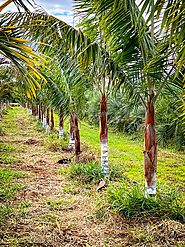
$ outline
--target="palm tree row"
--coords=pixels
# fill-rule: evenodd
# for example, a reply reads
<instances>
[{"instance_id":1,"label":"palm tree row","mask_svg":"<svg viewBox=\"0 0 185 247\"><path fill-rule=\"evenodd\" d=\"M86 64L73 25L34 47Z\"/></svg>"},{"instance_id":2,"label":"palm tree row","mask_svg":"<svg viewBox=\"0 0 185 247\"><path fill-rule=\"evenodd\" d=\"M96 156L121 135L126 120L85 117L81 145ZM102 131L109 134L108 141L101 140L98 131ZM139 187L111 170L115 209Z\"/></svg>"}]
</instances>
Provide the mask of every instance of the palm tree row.
<instances>
[{"instance_id":1,"label":"palm tree row","mask_svg":"<svg viewBox=\"0 0 185 247\"><path fill-rule=\"evenodd\" d=\"M135 103L142 102L146 113L145 120L144 141L144 163L146 195L156 195L157 145L155 127L155 113L154 106L157 99L163 89L170 89L170 85L174 85L182 88L183 82L183 67L182 62L184 58L181 52L184 48L184 45L177 42L177 49L174 50L174 56L171 56L171 45L169 46L171 38L168 31L166 36L162 37L156 28L155 17L155 12L161 13L156 7L153 0L145 2L141 11L135 1L112 1L114 0L102 1L95 0L87 1L83 1L75 0L74 5L76 11L80 16L82 20L80 26L82 30L78 30L52 16L48 15L42 11L30 14L24 13L3 14L2 21L6 27L13 23L20 32L21 35L25 35L36 44L36 49L40 52L52 58L53 67L41 68L38 79L47 79L48 83L42 86L42 93L46 95L45 100L49 97L49 103L62 114L61 112L67 109L73 114L71 118L71 130L76 131L74 136L79 136L75 105L79 107L80 92L84 93L91 86L100 92L100 131L101 153L102 173L109 177L108 148L107 107L107 96L114 90L120 88L124 94L129 95ZM142 16L147 6L151 13L147 22ZM164 20L161 25L162 28L170 23ZM182 11L182 3L175 6ZM178 34L173 30L173 36ZM74 105L74 100L79 103ZM71 132L71 139L74 138Z\"/></svg>"}]
</instances>

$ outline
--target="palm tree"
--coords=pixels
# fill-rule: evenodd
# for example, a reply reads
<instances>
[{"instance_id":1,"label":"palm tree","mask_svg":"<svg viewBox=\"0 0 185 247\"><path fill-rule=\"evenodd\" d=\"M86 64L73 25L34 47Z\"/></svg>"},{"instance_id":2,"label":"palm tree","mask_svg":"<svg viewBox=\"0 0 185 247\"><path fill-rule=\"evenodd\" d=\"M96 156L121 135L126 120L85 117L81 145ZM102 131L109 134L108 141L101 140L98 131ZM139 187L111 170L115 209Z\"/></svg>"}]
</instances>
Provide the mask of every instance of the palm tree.
<instances>
[{"instance_id":1,"label":"palm tree","mask_svg":"<svg viewBox=\"0 0 185 247\"><path fill-rule=\"evenodd\" d=\"M150 0L145 0L142 4L141 15L146 12L148 15L146 22L147 23L151 22L152 19L159 24L158 33L162 35L168 47L168 51L174 59L174 66L177 67L177 73L184 68L185 60L185 21L184 16L185 2L183 1L174 0L168 1L158 0L154 2Z\"/></svg>"},{"instance_id":2,"label":"palm tree","mask_svg":"<svg viewBox=\"0 0 185 247\"><path fill-rule=\"evenodd\" d=\"M94 22L98 19L98 25L100 30L103 30L102 34L105 41L106 47L113 61L120 66L133 87L129 87L130 96L134 97L135 103L139 100L143 103L146 110L145 123L145 133L144 137L145 141L144 148L144 163L145 177L146 195L156 195L156 180L157 158L157 145L155 129L155 123L154 104L163 87L167 87L170 80L169 68L173 66L173 61L168 55L165 40L158 40L159 37L154 38L155 27L153 18L151 15L151 26L147 26L135 1L115 1L111 0L107 1L103 1L93 0L88 2L84 0L81 1L77 0L77 10L85 15L84 19ZM153 1L150 1L152 7L154 5ZM126 93L129 91L123 86ZM158 49L162 49L162 54Z\"/></svg>"},{"instance_id":3,"label":"palm tree","mask_svg":"<svg viewBox=\"0 0 185 247\"><path fill-rule=\"evenodd\" d=\"M18 74L22 75L22 82L26 88L27 94L29 98L35 96L35 90L40 87L38 80L42 80L46 81L42 74L39 71L38 67L45 63L45 59L36 53L31 47L27 45L30 41L25 39L23 34L19 26L15 25L9 21L6 20L2 17L7 14L1 15L0 34L0 52L2 57L1 60L1 65L4 58L9 61L13 64L16 69ZM14 2L18 8L21 7L28 11L30 11L23 1L19 0L8 0L0 6L0 12L8 5L12 2ZM25 1L32 5L31 1Z\"/></svg>"}]
</instances>

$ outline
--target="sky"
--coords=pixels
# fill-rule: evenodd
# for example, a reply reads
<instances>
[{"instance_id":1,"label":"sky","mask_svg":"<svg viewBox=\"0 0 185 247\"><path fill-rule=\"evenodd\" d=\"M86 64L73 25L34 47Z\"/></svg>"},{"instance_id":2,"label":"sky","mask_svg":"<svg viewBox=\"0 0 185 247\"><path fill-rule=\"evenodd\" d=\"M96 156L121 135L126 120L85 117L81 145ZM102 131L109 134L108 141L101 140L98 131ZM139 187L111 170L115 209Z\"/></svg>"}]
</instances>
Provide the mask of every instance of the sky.
<instances>
[{"instance_id":1,"label":"sky","mask_svg":"<svg viewBox=\"0 0 185 247\"><path fill-rule=\"evenodd\" d=\"M36 4L40 5L43 8L50 14L53 15L67 23L71 25L74 25L73 15L72 6L72 0L35 0ZM4 12L11 11L16 11L15 5L12 3L4 9ZM4 0L0 0L0 5L6 1Z\"/></svg>"}]
</instances>

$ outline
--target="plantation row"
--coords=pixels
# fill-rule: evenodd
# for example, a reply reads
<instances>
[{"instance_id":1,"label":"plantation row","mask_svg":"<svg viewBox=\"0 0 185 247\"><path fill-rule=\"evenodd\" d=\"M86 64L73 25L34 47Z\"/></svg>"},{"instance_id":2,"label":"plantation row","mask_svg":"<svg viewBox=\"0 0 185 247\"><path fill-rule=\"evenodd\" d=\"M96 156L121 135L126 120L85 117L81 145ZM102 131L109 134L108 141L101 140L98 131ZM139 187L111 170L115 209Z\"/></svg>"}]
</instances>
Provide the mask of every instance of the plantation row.
<instances>
[{"instance_id":1,"label":"plantation row","mask_svg":"<svg viewBox=\"0 0 185 247\"><path fill-rule=\"evenodd\" d=\"M59 149L69 153L71 157L74 150L76 157L71 164L71 159L65 158L57 161L62 164L68 163L70 164L60 169L60 174L66 175L71 179L85 186L89 184L93 184L97 185L100 181L100 185L96 188L99 190L108 186L105 201L104 203L108 202L112 209L116 209L120 214L127 218L138 217L142 217L143 215L148 215L173 219L184 223L185 212L184 203L183 187L171 185L165 185L165 178L160 182L157 198L151 197L146 198L143 192L143 187L141 181L138 182L137 175L131 179L125 175L123 168L119 165L112 164L109 178L106 178L105 182L101 186L102 176L102 167L92 156L92 161L88 161L88 153L84 153L87 157L85 162L82 158L83 163L81 163L80 154L76 152L76 139L73 131L69 133L68 147L64 135L64 122L62 126L62 135L61 132L61 117L57 117L53 115L53 111L48 110L44 111L38 105L38 108L33 107L25 110L34 117L33 119L37 127L37 131L45 132L46 137L50 138L46 142L46 146L50 149L54 151ZM26 116L24 111L19 107L13 107L11 111L11 106L7 106L3 111L3 118L9 112L13 111ZM2 197L8 198L13 196L16 191L19 187L13 192L9 191L10 194L2 193ZM35 140L32 138L23 143L34 144ZM7 149L8 152L10 148L2 143L2 151ZM54 129L54 121L59 125L59 130ZM70 131L72 130L71 126L75 126L71 117L70 122ZM85 134L82 140L90 144ZM5 163L9 164L9 161L4 160L2 155L2 164ZM114 142L114 147L118 148L118 141L116 145ZM135 168L133 166L130 171L131 174ZM93 136L92 130L89 130L89 133ZM5 126L2 130L1 134L3 134L3 129L7 130ZM123 144L123 138L127 138L122 136L122 142ZM129 145L132 146L131 139ZM57 142L58 137L61 141ZM83 133L83 124L81 130ZM92 148L96 148L93 144ZM132 149L130 153L134 153ZM3 174L6 170L2 170ZM180 156L179 160L183 158ZM177 175L176 175L179 180L178 173ZM67 127L65 126L65 132ZM24 176L20 174L20 177Z\"/></svg>"},{"instance_id":2,"label":"plantation row","mask_svg":"<svg viewBox=\"0 0 185 247\"><path fill-rule=\"evenodd\" d=\"M184 176L180 177L178 167L183 173L185 156L181 153L174 153L170 150L160 150L158 177L162 178L158 187L157 197L145 197L143 189L142 147L139 147L137 142L129 137L110 131L109 136L110 158L110 177L104 180L106 186L99 186L102 182L102 171L96 155L99 149L98 129L85 123L80 122L80 131L82 143L79 160L73 159L74 153L67 150L68 142L65 137L59 139L58 131L50 131L43 128L43 123L25 109L19 106L9 106L3 112L3 116L0 122L1 136L0 148L1 152L0 183L0 230L1 236L0 245L19 246L39 245L62 246L119 246L156 245L160 246L177 245L183 246L185 233L184 229L185 211L184 205L183 186ZM96 152L92 161L83 159L89 157L92 152L84 143ZM58 119L54 113L55 126L58 130ZM61 160L67 160L69 164L61 164ZM64 123L65 134L69 127ZM181 187L172 185L177 181ZM117 156L115 161L112 156ZM168 186L164 183L168 182Z\"/></svg>"},{"instance_id":3,"label":"plantation row","mask_svg":"<svg viewBox=\"0 0 185 247\"><path fill-rule=\"evenodd\" d=\"M165 143L169 140L178 140L175 145L181 148L184 144L183 125L183 118L184 104L183 100L184 84L184 46L183 11L184 3L175 0L166 4L162 1L145 1L138 4L137 1L116 1L111 0L107 3L103 1L73 1L75 11L80 19L79 25L75 28L53 16L49 15L28 0L28 4L36 11L30 13L29 8L24 2L15 0L15 3L23 8L26 12L6 13L1 15L2 37L2 66L0 71L2 79L2 98L19 102L28 102L34 115L38 114L45 128L53 128L53 111L58 112L60 120L60 138L63 134L63 119L67 116L71 116L70 127L70 136L69 149L75 148L76 157L80 156L80 135L78 127L78 116L85 116L89 118L88 110L89 106L95 111L94 96L99 95L100 112L99 117L102 177L110 177L110 170L108 156L108 133L107 104L109 99L114 102L112 109L112 118L110 106L109 122L118 129L136 131L141 124L143 124L144 134L144 171L146 196L156 194L157 148L157 140L155 126L155 107L161 127L162 142ZM9 2L1 5L0 11L5 9ZM49 117L49 109L51 109L51 125ZM94 122L98 118L93 114ZM29 41L31 45L26 45Z\"/></svg>"}]
</instances>

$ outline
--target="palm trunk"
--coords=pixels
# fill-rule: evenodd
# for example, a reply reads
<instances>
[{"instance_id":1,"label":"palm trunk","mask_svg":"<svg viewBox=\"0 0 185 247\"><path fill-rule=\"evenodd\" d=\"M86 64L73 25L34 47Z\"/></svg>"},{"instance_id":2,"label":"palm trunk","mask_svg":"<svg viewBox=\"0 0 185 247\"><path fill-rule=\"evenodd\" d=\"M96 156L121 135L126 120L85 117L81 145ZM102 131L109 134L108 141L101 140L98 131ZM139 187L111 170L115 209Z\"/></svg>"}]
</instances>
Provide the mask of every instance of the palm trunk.
<instances>
[{"instance_id":1,"label":"palm trunk","mask_svg":"<svg viewBox=\"0 0 185 247\"><path fill-rule=\"evenodd\" d=\"M3 114L4 105L3 101L1 101L0 106L0 115L2 118Z\"/></svg>"},{"instance_id":2,"label":"palm trunk","mask_svg":"<svg viewBox=\"0 0 185 247\"><path fill-rule=\"evenodd\" d=\"M100 115L100 135L101 153L101 160L102 172L104 176L108 177L109 175L109 171L108 154L108 136L107 119L107 101L105 93L102 94L100 109L101 110Z\"/></svg>"},{"instance_id":3,"label":"palm trunk","mask_svg":"<svg viewBox=\"0 0 185 247\"><path fill-rule=\"evenodd\" d=\"M38 116L41 121L41 114L42 116L41 109L41 104L39 102L38 109Z\"/></svg>"},{"instance_id":4,"label":"palm trunk","mask_svg":"<svg viewBox=\"0 0 185 247\"><path fill-rule=\"evenodd\" d=\"M74 114L71 114L70 123L70 132L69 141L68 148L72 150L76 149L75 148L75 141L74 130L73 115Z\"/></svg>"},{"instance_id":5,"label":"palm trunk","mask_svg":"<svg viewBox=\"0 0 185 247\"><path fill-rule=\"evenodd\" d=\"M151 195L155 195L156 193L156 179L157 159L157 145L155 128L155 124L154 103L153 104L154 97L154 91L152 90L149 95L148 97L146 113L145 120L144 141L144 166L145 182L146 196Z\"/></svg>"},{"instance_id":6,"label":"palm trunk","mask_svg":"<svg viewBox=\"0 0 185 247\"><path fill-rule=\"evenodd\" d=\"M63 109L61 106L59 114L59 138L62 138L64 135L64 128L63 113Z\"/></svg>"},{"instance_id":7,"label":"palm trunk","mask_svg":"<svg viewBox=\"0 0 185 247\"><path fill-rule=\"evenodd\" d=\"M27 105L28 113L32 113L32 111L30 107L30 106L29 102Z\"/></svg>"},{"instance_id":8,"label":"palm trunk","mask_svg":"<svg viewBox=\"0 0 185 247\"><path fill-rule=\"evenodd\" d=\"M54 128L54 118L53 109L51 109L51 119L50 130L53 130Z\"/></svg>"},{"instance_id":9,"label":"palm trunk","mask_svg":"<svg viewBox=\"0 0 185 247\"><path fill-rule=\"evenodd\" d=\"M49 131L50 129L50 111L48 107L46 110L46 130Z\"/></svg>"},{"instance_id":10,"label":"palm trunk","mask_svg":"<svg viewBox=\"0 0 185 247\"><path fill-rule=\"evenodd\" d=\"M80 152L80 134L78 126L78 118L76 113L72 113L71 115L70 124L70 136L69 145L68 147L72 150L76 149L75 150L76 158L78 159Z\"/></svg>"},{"instance_id":11,"label":"palm trunk","mask_svg":"<svg viewBox=\"0 0 185 247\"><path fill-rule=\"evenodd\" d=\"M76 158L78 158L80 153L80 135L78 125L78 118L76 113L73 113L73 118L74 128L75 144L75 150Z\"/></svg>"},{"instance_id":12,"label":"palm trunk","mask_svg":"<svg viewBox=\"0 0 185 247\"><path fill-rule=\"evenodd\" d=\"M42 105L42 122L43 128L46 128L47 123L46 122L46 109L44 105Z\"/></svg>"},{"instance_id":13,"label":"palm trunk","mask_svg":"<svg viewBox=\"0 0 185 247\"><path fill-rule=\"evenodd\" d=\"M32 105L32 114L33 116L37 116L37 111L36 107Z\"/></svg>"}]
</instances>

